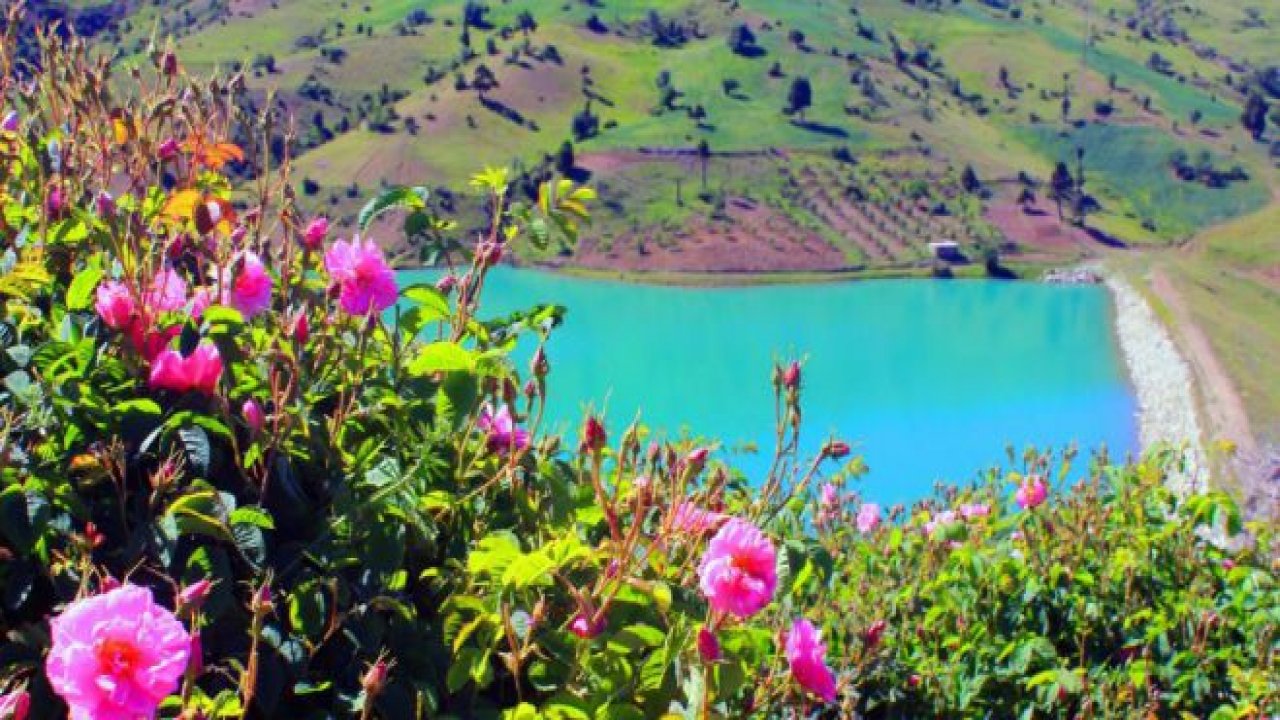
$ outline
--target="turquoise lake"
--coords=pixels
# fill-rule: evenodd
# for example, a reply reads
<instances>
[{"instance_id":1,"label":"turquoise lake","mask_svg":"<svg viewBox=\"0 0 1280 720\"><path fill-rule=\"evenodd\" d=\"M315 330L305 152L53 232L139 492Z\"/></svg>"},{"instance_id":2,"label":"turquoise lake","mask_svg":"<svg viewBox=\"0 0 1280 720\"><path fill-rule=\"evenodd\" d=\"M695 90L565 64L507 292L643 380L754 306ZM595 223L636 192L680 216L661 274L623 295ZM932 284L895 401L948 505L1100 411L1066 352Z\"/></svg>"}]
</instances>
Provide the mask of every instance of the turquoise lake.
<instances>
[{"instance_id":1,"label":"turquoise lake","mask_svg":"<svg viewBox=\"0 0 1280 720\"><path fill-rule=\"evenodd\" d=\"M498 268L486 282L482 318L553 301L569 309L549 344L549 428L575 431L586 407L604 408L614 434L636 416L669 438L685 433L722 439L726 457L753 478L766 471L772 448L773 401L770 371L776 359L804 357L804 443L812 450L833 432L852 443L872 469L861 488L864 496L886 504L927 496L936 480L964 484L985 467L1006 464L1006 446L1062 447L1073 441L1086 451L1104 446L1117 458L1137 447L1136 406L1113 335L1110 300L1104 288L984 281L884 281L718 288L686 288L579 279L527 269ZM427 282L436 272L404 272L401 283ZM733 447L758 442L760 452L733 454Z\"/></svg>"}]
</instances>

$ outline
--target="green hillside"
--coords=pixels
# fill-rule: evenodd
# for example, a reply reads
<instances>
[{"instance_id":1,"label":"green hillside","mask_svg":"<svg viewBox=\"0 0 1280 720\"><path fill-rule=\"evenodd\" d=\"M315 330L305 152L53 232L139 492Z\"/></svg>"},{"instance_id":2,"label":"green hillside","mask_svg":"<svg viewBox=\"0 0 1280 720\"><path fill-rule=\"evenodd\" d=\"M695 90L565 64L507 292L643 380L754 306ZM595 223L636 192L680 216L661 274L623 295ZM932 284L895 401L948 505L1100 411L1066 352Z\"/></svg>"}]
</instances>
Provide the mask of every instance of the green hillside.
<instances>
[{"instance_id":1,"label":"green hillside","mask_svg":"<svg viewBox=\"0 0 1280 720\"><path fill-rule=\"evenodd\" d=\"M154 3L73 3L101 48L132 64L143 58L150 38L171 39L189 73L243 71L260 107L270 96L296 119L297 188L302 202L339 219L351 219L360 198L386 184L432 186L441 207L474 226L483 222L466 176L483 164L513 166L524 193L555 171L569 170L601 191L596 220L571 258L520 250L524 258L596 273L647 272L650 277L704 279L714 273L774 273L778 276L983 274L995 266L1020 272L1138 249L1123 259L1138 275L1160 265L1195 303L1200 319L1248 392L1254 417L1276 416L1280 342L1267 333L1231 334L1222 328L1280 325L1274 222L1280 200L1280 74L1273 51L1280 36L1280 6L1248 0L829 0L493 1L178 0ZM956 240L968 264L935 262L929 242ZM1056 193L1051 179L1059 162L1068 175ZM1252 96L1255 111L1252 131L1242 121ZM1243 305L1216 301L1235 294L1249 297ZM1221 292L1205 291L1207 277L1224 284Z\"/></svg>"}]
</instances>

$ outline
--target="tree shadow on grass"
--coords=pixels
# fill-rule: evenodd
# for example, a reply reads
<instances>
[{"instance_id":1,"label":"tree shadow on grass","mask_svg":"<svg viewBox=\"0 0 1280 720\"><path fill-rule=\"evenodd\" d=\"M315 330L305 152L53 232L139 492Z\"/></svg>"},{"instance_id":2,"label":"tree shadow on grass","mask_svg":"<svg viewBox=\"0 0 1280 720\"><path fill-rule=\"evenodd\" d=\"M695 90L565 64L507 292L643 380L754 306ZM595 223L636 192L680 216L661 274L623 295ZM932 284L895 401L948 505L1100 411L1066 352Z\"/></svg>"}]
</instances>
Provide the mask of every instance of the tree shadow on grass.
<instances>
[{"instance_id":1,"label":"tree shadow on grass","mask_svg":"<svg viewBox=\"0 0 1280 720\"><path fill-rule=\"evenodd\" d=\"M791 120L793 125L802 129L812 132L832 137L845 138L849 137L848 132L844 129L834 125L824 124L813 121Z\"/></svg>"},{"instance_id":2,"label":"tree shadow on grass","mask_svg":"<svg viewBox=\"0 0 1280 720\"><path fill-rule=\"evenodd\" d=\"M1084 230L1092 239L1102 244L1115 248L1124 248L1128 247L1124 241L1116 237L1094 227L1085 226Z\"/></svg>"}]
</instances>

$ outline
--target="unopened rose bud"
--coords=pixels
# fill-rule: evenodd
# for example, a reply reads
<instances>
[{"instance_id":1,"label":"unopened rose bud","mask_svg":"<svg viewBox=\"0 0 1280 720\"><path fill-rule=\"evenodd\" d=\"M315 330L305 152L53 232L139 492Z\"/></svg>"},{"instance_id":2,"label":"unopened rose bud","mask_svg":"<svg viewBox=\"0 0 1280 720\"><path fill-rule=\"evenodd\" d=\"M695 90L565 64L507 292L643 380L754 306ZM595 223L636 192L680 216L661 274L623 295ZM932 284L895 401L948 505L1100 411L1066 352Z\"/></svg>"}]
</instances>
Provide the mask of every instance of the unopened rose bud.
<instances>
[{"instance_id":1,"label":"unopened rose bud","mask_svg":"<svg viewBox=\"0 0 1280 720\"><path fill-rule=\"evenodd\" d=\"M530 363L532 372L536 377L545 377L549 372L549 362L542 346L539 346L535 351Z\"/></svg>"},{"instance_id":2,"label":"unopened rose bud","mask_svg":"<svg viewBox=\"0 0 1280 720\"><path fill-rule=\"evenodd\" d=\"M828 442L824 449L824 453L829 457L837 460L848 456L851 451L850 445L846 442L837 440L833 440Z\"/></svg>"},{"instance_id":3,"label":"unopened rose bud","mask_svg":"<svg viewBox=\"0 0 1280 720\"><path fill-rule=\"evenodd\" d=\"M95 206L98 216L105 219L113 218L116 215L117 207L114 199L111 194L104 190L98 193L95 197Z\"/></svg>"},{"instance_id":4,"label":"unopened rose bud","mask_svg":"<svg viewBox=\"0 0 1280 720\"><path fill-rule=\"evenodd\" d=\"M173 77L177 75L179 68L178 60L174 51L166 51L163 55L161 61L161 71L167 77Z\"/></svg>"},{"instance_id":5,"label":"unopened rose bud","mask_svg":"<svg viewBox=\"0 0 1280 720\"><path fill-rule=\"evenodd\" d=\"M177 156L179 149L179 144L174 138L168 138L161 142L157 149L157 153L161 161L169 161L173 159Z\"/></svg>"},{"instance_id":6,"label":"unopened rose bud","mask_svg":"<svg viewBox=\"0 0 1280 720\"><path fill-rule=\"evenodd\" d=\"M202 579L183 589L179 594L177 600L178 608L192 612L199 611L210 594L212 583L209 579Z\"/></svg>"},{"instance_id":7,"label":"unopened rose bud","mask_svg":"<svg viewBox=\"0 0 1280 720\"><path fill-rule=\"evenodd\" d=\"M361 681L362 686L368 697L372 698L378 696L384 689L388 678L389 670L389 665L384 659L379 659L369 667Z\"/></svg>"},{"instance_id":8,"label":"unopened rose bud","mask_svg":"<svg viewBox=\"0 0 1280 720\"><path fill-rule=\"evenodd\" d=\"M600 635L606 627L606 623L603 618L597 622L592 620L586 613L579 613L570 624L569 629L573 634L583 639L591 639Z\"/></svg>"},{"instance_id":9,"label":"unopened rose bud","mask_svg":"<svg viewBox=\"0 0 1280 720\"><path fill-rule=\"evenodd\" d=\"M252 600L250 609L255 615L260 614L265 614L271 612L273 608L273 596L269 585L265 581L255 592Z\"/></svg>"},{"instance_id":10,"label":"unopened rose bud","mask_svg":"<svg viewBox=\"0 0 1280 720\"><path fill-rule=\"evenodd\" d=\"M310 335L310 330L308 317L305 309L299 311L294 319L290 333L293 340L300 345L304 345L308 342Z\"/></svg>"},{"instance_id":11,"label":"unopened rose bud","mask_svg":"<svg viewBox=\"0 0 1280 720\"><path fill-rule=\"evenodd\" d=\"M87 522L85 528L84 535L91 548L95 549L99 547L105 542L105 538L94 522Z\"/></svg>"},{"instance_id":12,"label":"unopened rose bud","mask_svg":"<svg viewBox=\"0 0 1280 720\"><path fill-rule=\"evenodd\" d=\"M582 428L579 449L580 453L590 453L603 449L607 442L607 433L602 423L594 416L589 415L585 420Z\"/></svg>"},{"instance_id":13,"label":"unopened rose bud","mask_svg":"<svg viewBox=\"0 0 1280 720\"><path fill-rule=\"evenodd\" d=\"M456 275L450 274L446 274L437 281L435 285L436 289L446 296L450 294L458 283L458 279Z\"/></svg>"},{"instance_id":14,"label":"unopened rose bud","mask_svg":"<svg viewBox=\"0 0 1280 720\"><path fill-rule=\"evenodd\" d=\"M301 239L303 245L307 250L314 251L321 249L329 231L329 222L327 218L323 216L318 216L311 220L305 229Z\"/></svg>"},{"instance_id":15,"label":"unopened rose bud","mask_svg":"<svg viewBox=\"0 0 1280 720\"><path fill-rule=\"evenodd\" d=\"M485 264L492 266L500 262L503 256L503 245L500 243L487 241L482 243L477 247L477 252L483 260Z\"/></svg>"},{"instance_id":16,"label":"unopened rose bud","mask_svg":"<svg viewBox=\"0 0 1280 720\"><path fill-rule=\"evenodd\" d=\"M253 435L257 435L261 430L265 422L265 416L261 407L254 399L250 398L244 402L241 408L241 413L246 425Z\"/></svg>"},{"instance_id":17,"label":"unopened rose bud","mask_svg":"<svg viewBox=\"0 0 1280 720\"><path fill-rule=\"evenodd\" d=\"M702 468L709 456L710 448L704 446L700 446L689 453L685 458L685 464L696 472Z\"/></svg>"},{"instance_id":18,"label":"unopened rose bud","mask_svg":"<svg viewBox=\"0 0 1280 720\"><path fill-rule=\"evenodd\" d=\"M46 207L47 215L52 218L57 218L61 216L65 207L65 197L61 188L55 185L51 187L46 198Z\"/></svg>"},{"instance_id":19,"label":"unopened rose bud","mask_svg":"<svg viewBox=\"0 0 1280 720\"><path fill-rule=\"evenodd\" d=\"M0 720L26 720L30 707L30 696L25 690L13 692L5 695L0 695Z\"/></svg>"},{"instance_id":20,"label":"unopened rose bud","mask_svg":"<svg viewBox=\"0 0 1280 720\"><path fill-rule=\"evenodd\" d=\"M717 637L708 627L704 627L699 630L697 637L697 646L700 659L705 663L713 663L721 660L721 648Z\"/></svg>"},{"instance_id":21,"label":"unopened rose bud","mask_svg":"<svg viewBox=\"0 0 1280 720\"><path fill-rule=\"evenodd\" d=\"M801 381L801 367L798 361L792 361L787 368L783 371L782 378L783 385L788 389L797 389Z\"/></svg>"},{"instance_id":22,"label":"unopened rose bud","mask_svg":"<svg viewBox=\"0 0 1280 720\"><path fill-rule=\"evenodd\" d=\"M99 593L105 593L117 589L121 586L120 581L111 575L104 575L99 584Z\"/></svg>"},{"instance_id":23,"label":"unopened rose bud","mask_svg":"<svg viewBox=\"0 0 1280 720\"><path fill-rule=\"evenodd\" d=\"M863 634L863 639L867 649L872 650L878 646L888 625L885 620L876 620Z\"/></svg>"}]
</instances>

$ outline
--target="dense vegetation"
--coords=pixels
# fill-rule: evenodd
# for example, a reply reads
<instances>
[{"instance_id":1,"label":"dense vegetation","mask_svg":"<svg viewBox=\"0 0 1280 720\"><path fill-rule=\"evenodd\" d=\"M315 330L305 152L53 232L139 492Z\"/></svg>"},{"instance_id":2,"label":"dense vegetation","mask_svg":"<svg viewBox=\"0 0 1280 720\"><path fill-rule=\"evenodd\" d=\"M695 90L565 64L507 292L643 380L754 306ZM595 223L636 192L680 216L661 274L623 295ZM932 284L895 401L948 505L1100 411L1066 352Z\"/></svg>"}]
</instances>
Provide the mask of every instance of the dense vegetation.
<instances>
[{"instance_id":1,"label":"dense vegetation","mask_svg":"<svg viewBox=\"0 0 1280 720\"><path fill-rule=\"evenodd\" d=\"M563 179L542 186L534 204L513 197L510 173L491 168L471 180L491 218L481 243L463 246L417 188L395 188L364 205L358 227L395 216L450 269L438 285L401 288L376 244L331 236L327 221L299 212L289 163L272 163L269 139L278 117L242 114L241 80L195 80L161 47L135 79L113 77L110 63L90 61L83 43L43 39L40 67L14 66L12 23L0 56L0 174L4 244L0 477L0 716L102 718L163 717L501 717L505 718L1054 716L1263 718L1280 710L1276 662L1280 604L1267 527L1253 527L1239 550L1220 541L1243 530L1233 501L1218 492L1179 499L1164 486L1178 453L1155 452L1140 464L1069 470L1073 458L1028 452L1019 465L906 508L881 509L857 500L858 463L843 440L828 440L815 458L801 458L803 367L774 367L778 448L768 477L746 478L717 460L715 442L671 442L639 425L610 438L600 417L584 417L579 438L544 437L539 431L543 402L555 389L554 359L539 351L526 369L508 357L517 337L544 341L564 315L555 305L489 318L481 303L489 268L516 247L570 246L594 194ZM250 179L234 194L227 176L233 169Z\"/></svg>"}]
</instances>

